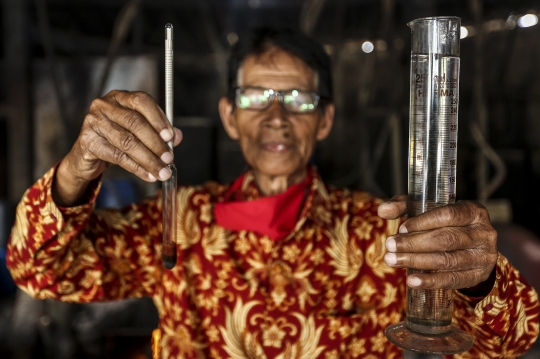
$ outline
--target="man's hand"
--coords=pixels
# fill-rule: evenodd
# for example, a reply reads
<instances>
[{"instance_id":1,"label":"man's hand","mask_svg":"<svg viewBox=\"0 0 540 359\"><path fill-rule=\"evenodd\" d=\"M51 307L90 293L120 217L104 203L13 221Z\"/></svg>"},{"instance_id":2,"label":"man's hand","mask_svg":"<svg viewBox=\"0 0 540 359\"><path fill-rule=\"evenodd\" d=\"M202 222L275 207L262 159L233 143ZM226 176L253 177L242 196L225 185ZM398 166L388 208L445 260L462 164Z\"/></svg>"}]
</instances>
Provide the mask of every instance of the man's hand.
<instances>
[{"instance_id":1,"label":"man's hand","mask_svg":"<svg viewBox=\"0 0 540 359\"><path fill-rule=\"evenodd\" d=\"M399 233L389 237L386 242L386 250L385 261L389 266L410 268L437 271L433 273L416 273L408 276L407 283L411 288L434 289L458 289L475 287L489 278L496 263L498 255L497 246L497 234L490 222L488 213L485 207L478 203L470 201L460 201L460 202L433 209L415 217L407 219L399 228ZM385 219L395 219L407 213L407 199L404 195L395 197L379 206L378 215Z\"/></svg>"},{"instance_id":2,"label":"man's hand","mask_svg":"<svg viewBox=\"0 0 540 359\"><path fill-rule=\"evenodd\" d=\"M173 159L173 154L166 142L173 139L175 147L183 139L180 130L171 126L164 113L151 96L142 92L130 92L113 90L103 97L94 100L84 120L80 134L72 148L60 164L53 187L53 197L57 204L67 206L76 204L84 193L89 183L100 175L110 163L118 165L148 182L167 179L172 175L167 166Z\"/></svg>"}]
</instances>

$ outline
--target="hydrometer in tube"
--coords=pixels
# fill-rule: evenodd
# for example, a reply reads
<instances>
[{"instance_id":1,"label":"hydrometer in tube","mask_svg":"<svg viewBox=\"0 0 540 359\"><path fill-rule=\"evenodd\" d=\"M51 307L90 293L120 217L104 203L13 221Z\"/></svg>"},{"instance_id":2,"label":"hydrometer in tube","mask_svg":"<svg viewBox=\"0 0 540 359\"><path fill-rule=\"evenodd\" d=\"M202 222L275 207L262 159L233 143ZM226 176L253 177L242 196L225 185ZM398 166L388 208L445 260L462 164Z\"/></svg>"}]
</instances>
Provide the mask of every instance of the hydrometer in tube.
<instances>
[{"instance_id":1,"label":"hydrometer in tube","mask_svg":"<svg viewBox=\"0 0 540 359\"><path fill-rule=\"evenodd\" d=\"M433 208L455 203L457 138L458 120L460 53L460 17L431 17L416 19L408 24L411 29L412 42L410 80L409 153L408 184L408 217L415 217ZM473 344L472 336L451 324L453 307L452 290L440 289L432 290L407 288L406 320L388 327L384 333L391 342L402 348L422 353L441 354L455 354L469 350ZM424 271L409 267L407 275Z\"/></svg>"},{"instance_id":2,"label":"hydrometer in tube","mask_svg":"<svg viewBox=\"0 0 540 359\"><path fill-rule=\"evenodd\" d=\"M163 235L162 242L162 259L164 267L171 270L176 264L176 231L177 209L176 199L177 171L173 161L168 166L172 173L170 179L162 183L162 231ZM165 24L165 114L172 126L173 124L173 28L172 24ZM173 147L173 138L167 143L172 150Z\"/></svg>"}]
</instances>

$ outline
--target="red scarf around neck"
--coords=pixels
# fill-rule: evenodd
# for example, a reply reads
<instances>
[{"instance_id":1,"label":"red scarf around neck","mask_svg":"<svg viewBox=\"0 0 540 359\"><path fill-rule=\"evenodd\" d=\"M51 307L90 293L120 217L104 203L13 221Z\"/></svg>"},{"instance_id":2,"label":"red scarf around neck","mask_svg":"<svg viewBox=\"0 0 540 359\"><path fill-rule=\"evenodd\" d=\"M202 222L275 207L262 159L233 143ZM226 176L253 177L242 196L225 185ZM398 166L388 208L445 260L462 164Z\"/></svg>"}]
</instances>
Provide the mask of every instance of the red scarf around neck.
<instances>
[{"instance_id":1,"label":"red scarf around neck","mask_svg":"<svg viewBox=\"0 0 540 359\"><path fill-rule=\"evenodd\" d=\"M245 175L243 175L234 182L225 197L225 201L218 203L214 206L214 218L218 224L227 229L238 231L244 230L253 231L265 235L274 240L279 240L284 238L293 231L297 221L307 188L311 182L311 169L309 169L306 179L302 182L291 186L283 193L246 201L231 199L236 192L241 190Z\"/></svg>"}]
</instances>

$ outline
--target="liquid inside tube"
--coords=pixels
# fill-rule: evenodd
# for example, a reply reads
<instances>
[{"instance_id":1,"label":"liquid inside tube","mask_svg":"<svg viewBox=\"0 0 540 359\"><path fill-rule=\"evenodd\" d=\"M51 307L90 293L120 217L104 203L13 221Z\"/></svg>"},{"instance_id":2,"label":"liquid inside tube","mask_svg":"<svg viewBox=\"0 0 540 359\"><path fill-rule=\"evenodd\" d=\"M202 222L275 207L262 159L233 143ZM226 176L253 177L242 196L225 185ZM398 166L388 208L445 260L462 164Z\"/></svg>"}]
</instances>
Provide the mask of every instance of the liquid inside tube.
<instances>
[{"instance_id":1,"label":"liquid inside tube","mask_svg":"<svg viewBox=\"0 0 540 359\"><path fill-rule=\"evenodd\" d=\"M452 300L452 290L446 290L442 289L432 290L416 289L408 288L407 295L407 325L410 329L420 333L430 335L447 333L450 329L452 318L452 311L453 307ZM420 270L408 269L408 275L417 272L429 272Z\"/></svg>"},{"instance_id":2,"label":"liquid inside tube","mask_svg":"<svg viewBox=\"0 0 540 359\"><path fill-rule=\"evenodd\" d=\"M172 269L176 264L177 257L176 250L176 226L177 214L176 197L177 175L177 171L175 165L172 163L168 165L173 175L166 181L162 182L162 226L163 232L162 257L163 265L168 269Z\"/></svg>"}]
</instances>

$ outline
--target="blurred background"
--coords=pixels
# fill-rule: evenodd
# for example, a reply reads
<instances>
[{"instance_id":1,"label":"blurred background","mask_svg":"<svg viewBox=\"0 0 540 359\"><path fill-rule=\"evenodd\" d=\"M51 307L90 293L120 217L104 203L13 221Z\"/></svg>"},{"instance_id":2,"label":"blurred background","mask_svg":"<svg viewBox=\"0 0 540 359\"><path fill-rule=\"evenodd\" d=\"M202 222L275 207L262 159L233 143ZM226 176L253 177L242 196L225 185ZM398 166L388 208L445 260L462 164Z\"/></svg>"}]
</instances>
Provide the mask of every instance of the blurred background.
<instances>
[{"instance_id":1,"label":"blurred background","mask_svg":"<svg viewBox=\"0 0 540 359\"><path fill-rule=\"evenodd\" d=\"M265 24L297 27L321 42L333 60L336 113L336 123L330 138L318 146L314 159L324 180L334 185L367 190L385 197L407 192L410 40L409 20L431 16L459 16L462 20L458 158L457 165L457 199L473 199L485 204L499 233L499 250L510 259L536 289L540 290L540 191L534 189L540 181L540 69L540 1L525 0L180 0L1 0L0 12L1 32L0 43L0 358L149 358L150 331L157 327L157 314L151 300L141 299L111 303L73 304L34 300L16 290L5 267L5 248L14 218L14 208L26 189L67 153L76 138L91 101L113 89L144 90L163 104L164 73L163 62L164 24L174 24L174 97L175 125L184 131L184 141L175 151L180 184L197 184L209 180L230 181L246 168L238 147L222 130L216 104L225 91L227 49L250 27ZM107 171L97 206L119 207L155 192L157 185L144 183L113 167ZM540 358L536 346L525 357ZM407 352L408 359L418 357Z\"/></svg>"}]
</instances>

